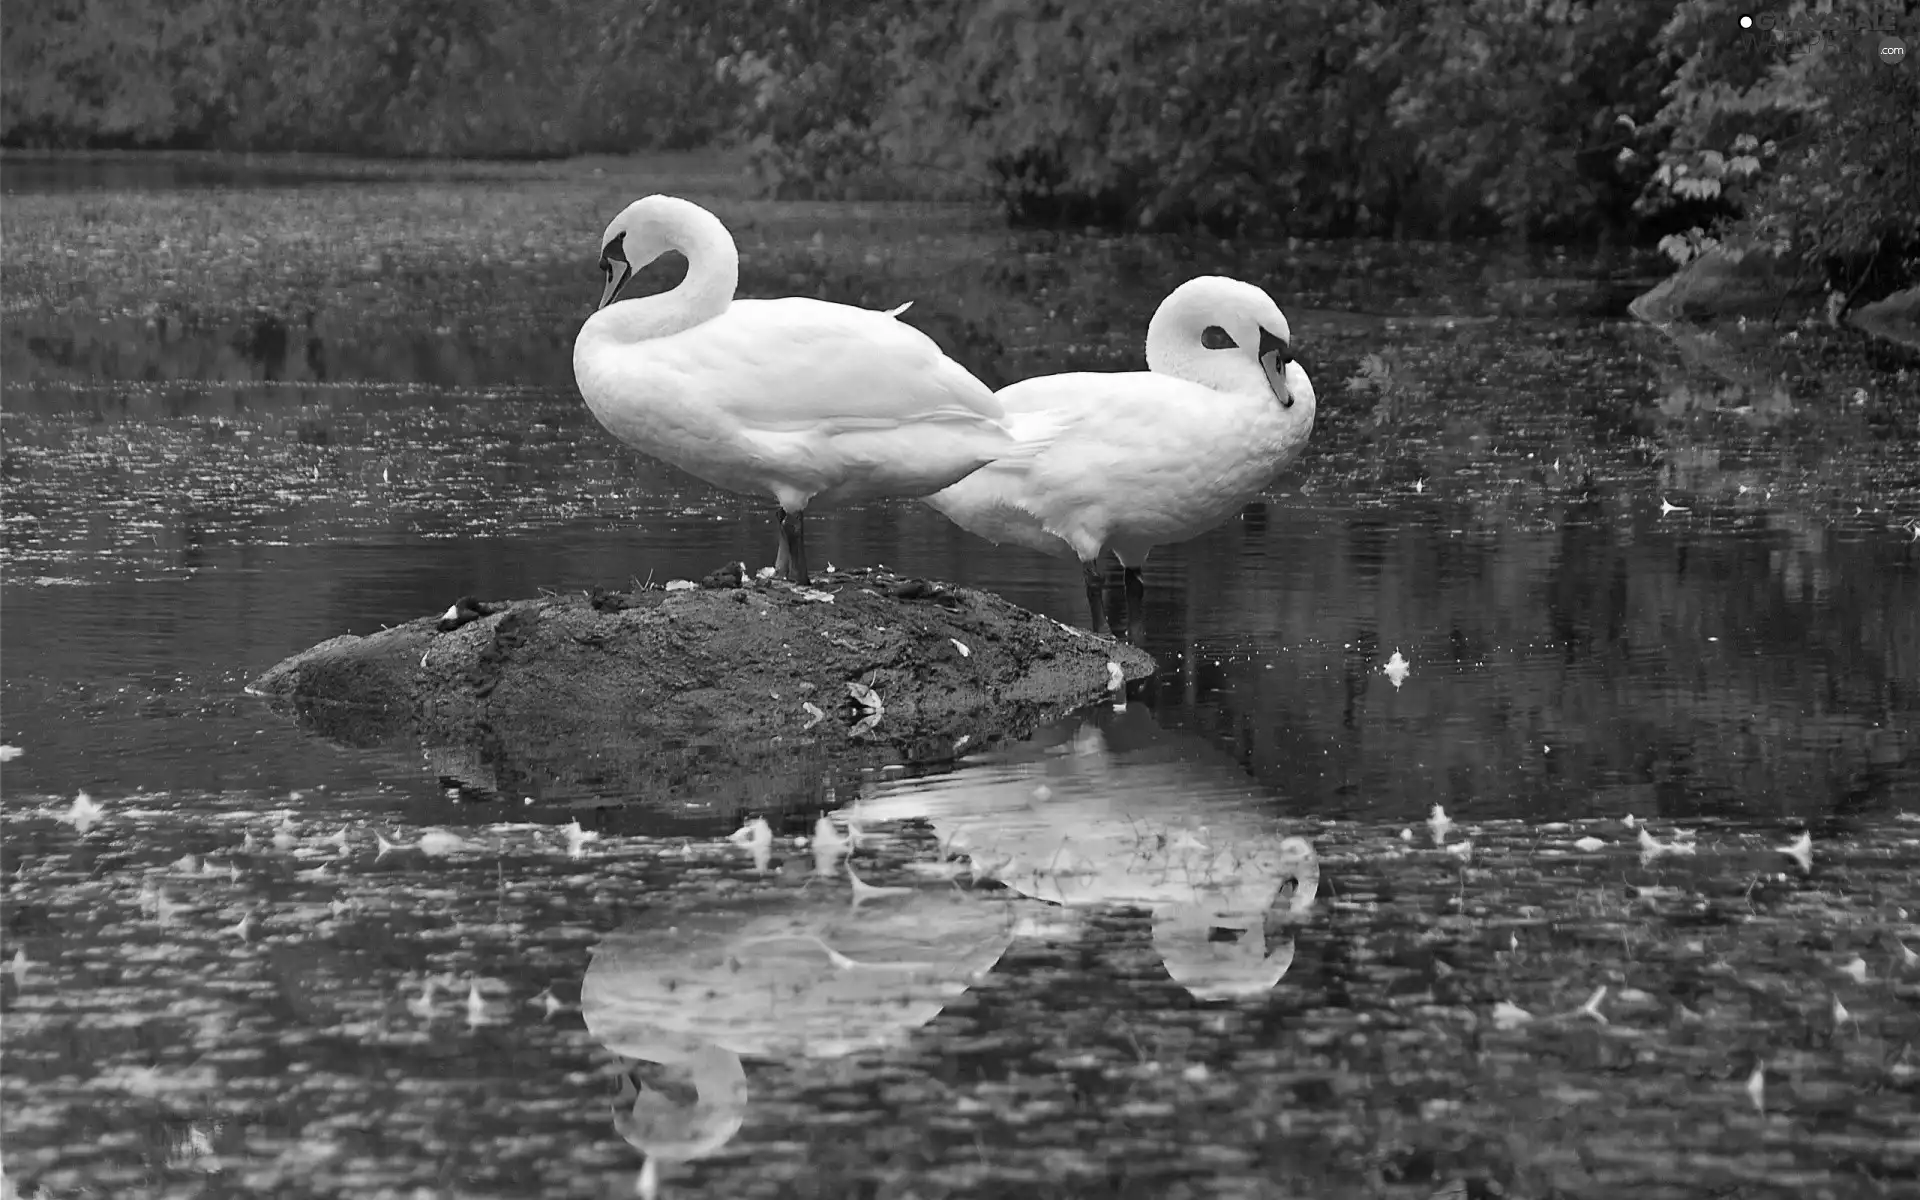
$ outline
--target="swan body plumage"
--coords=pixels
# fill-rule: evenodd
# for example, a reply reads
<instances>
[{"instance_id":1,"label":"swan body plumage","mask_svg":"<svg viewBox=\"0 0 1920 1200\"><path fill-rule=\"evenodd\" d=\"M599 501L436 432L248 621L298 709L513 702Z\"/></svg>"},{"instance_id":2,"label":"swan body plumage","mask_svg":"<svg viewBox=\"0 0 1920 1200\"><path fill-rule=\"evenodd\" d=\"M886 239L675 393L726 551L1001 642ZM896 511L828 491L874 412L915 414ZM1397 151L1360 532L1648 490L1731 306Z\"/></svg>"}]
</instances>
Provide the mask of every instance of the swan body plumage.
<instances>
[{"instance_id":1,"label":"swan body plumage","mask_svg":"<svg viewBox=\"0 0 1920 1200\"><path fill-rule=\"evenodd\" d=\"M582 326L573 349L576 382L587 405L604 427L632 447L728 491L771 498L781 508L781 566L806 583L801 517L810 504L892 496L919 497L943 489L1000 456L1029 453L1004 424L1005 409L988 388L924 334L896 319L903 308L881 312L805 298L736 300L739 254L720 219L690 201L656 194L633 202L606 227L600 265L607 278L601 306ZM687 279L663 295L616 300L631 273L670 249L688 258Z\"/></svg>"},{"instance_id":2,"label":"swan body plumage","mask_svg":"<svg viewBox=\"0 0 1920 1200\"><path fill-rule=\"evenodd\" d=\"M1188 541L1237 513L1298 456L1311 434L1317 401L1308 375L1291 355L1291 333L1283 314L1263 289L1220 276L1203 276L1184 283L1163 301L1148 326L1147 371L1070 373L1036 377L1010 385L996 393L1016 431L1031 421L1050 428L1037 452L994 462L924 501L964 528L997 543L1012 543L1082 562L1096 631L1105 625L1097 562L1109 548L1126 568L1130 600L1139 594L1139 569L1154 546Z\"/></svg>"}]
</instances>

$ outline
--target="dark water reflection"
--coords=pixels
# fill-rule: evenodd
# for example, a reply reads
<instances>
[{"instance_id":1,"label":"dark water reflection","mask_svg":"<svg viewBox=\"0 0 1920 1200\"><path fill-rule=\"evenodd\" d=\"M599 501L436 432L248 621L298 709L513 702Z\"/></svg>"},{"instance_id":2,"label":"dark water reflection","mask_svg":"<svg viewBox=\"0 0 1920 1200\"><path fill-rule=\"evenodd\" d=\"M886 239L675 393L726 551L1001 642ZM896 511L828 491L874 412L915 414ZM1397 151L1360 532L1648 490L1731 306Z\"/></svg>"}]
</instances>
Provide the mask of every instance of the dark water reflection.
<instances>
[{"instance_id":1,"label":"dark water reflection","mask_svg":"<svg viewBox=\"0 0 1920 1200\"><path fill-rule=\"evenodd\" d=\"M854 906L844 860L816 874L815 813L775 814L766 872L718 838L741 824L734 796L676 813L574 814L462 786L482 772L448 748L344 749L303 736L239 691L262 668L321 639L441 610L453 599L702 576L723 560L771 561L765 512L636 458L599 430L570 388L570 336L596 294L590 238L620 201L666 184L639 168L586 181L204 180L142 191L25 187L7 165L0 740L23 752L5 763L5 926L9 1172L67 1194L426 1194L542 1195L631 1194L641 1144L701 1195L961 1195L1422 1195L1462 1178L1524 1195L1835 1194L1911 1177L1912 921L1920 776L1920 448L1909 376L1781 376L1667 346L1620 319L1631 271L1486 249L1361 244L1257 246L1008 233L982 214L906 207L722 205L747 255L744 290L894 305L993 383L1043 371L1136 367L1144 322L1172 279L1212 269L1262 281L1281 301L1321 396L1321 421L1301 466L1237 520L1149 562L1146 646L1164 669L1126 697L922 779L884 771L829 824L866 826L859 876L899 892ZM822 560L950 578L1078 622L1081 584L1058 562L981 543L913 504L824 513L809 534ZM1817 834L1813 874L1782 872L1786 817ZM1666 854L1639 855L1624 816L1655 819ZM787 997L772 1019L736 995L741 981ZM1438 802L1461 824L1444 846L1422 824ZM1758 1066L1773 1089L1761 1113L1741 1089ZM84 821L68 805L84 787L105 809ZM1580 1015L1601 986L1612 1025ZM1318 861L1311 900L1295 837Z\"/></svg>"}]
</instances>

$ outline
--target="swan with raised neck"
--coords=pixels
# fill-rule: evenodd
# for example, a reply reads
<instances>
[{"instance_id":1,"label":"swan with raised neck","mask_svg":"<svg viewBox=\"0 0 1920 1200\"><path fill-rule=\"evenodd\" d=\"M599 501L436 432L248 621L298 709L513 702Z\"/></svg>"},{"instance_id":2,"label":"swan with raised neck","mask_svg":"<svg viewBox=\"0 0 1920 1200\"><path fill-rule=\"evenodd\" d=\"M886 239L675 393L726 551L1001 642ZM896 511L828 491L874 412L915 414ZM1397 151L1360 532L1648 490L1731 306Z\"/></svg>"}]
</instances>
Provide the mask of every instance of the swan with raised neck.
<instances>
[{"instance_id":1,"label":"swan with raised neck","mask_svg":"<svg viewBox=\"0 0 1920 1200\"><path fill-rule=\"evenodd\" d=\"M807 298L737 299L739 251L722 221L701 206L677 197L654 195L635 201L613 219L600 240L601 303L575 338L574 369L580 393L600 423L627 444L724 490L771 498L778 506L781 539L777 566L793 581L807 583L803 517L809 505L885 497L920 498L950 485L997 458L1034 452L1003 424L1004 410L987 386L943 353L934 340L896 319L905 306L886 313ZM687 276L677 287L658 295L621 299L618 292L636 271L671 250L687 257Z\"/></svg>"}]
</instances>

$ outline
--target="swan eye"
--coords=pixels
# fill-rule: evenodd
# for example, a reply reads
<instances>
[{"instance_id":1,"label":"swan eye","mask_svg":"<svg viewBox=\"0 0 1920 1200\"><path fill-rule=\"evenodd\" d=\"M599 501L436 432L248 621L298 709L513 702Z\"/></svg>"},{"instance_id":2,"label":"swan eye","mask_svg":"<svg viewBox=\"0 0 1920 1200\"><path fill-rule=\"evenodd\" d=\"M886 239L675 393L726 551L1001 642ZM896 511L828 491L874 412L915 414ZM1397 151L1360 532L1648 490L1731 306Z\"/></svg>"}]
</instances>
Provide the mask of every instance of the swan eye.
<instances>
[{"instance_id":1,"label":"swan eye","mask_svg":"<svg viewBox=\"0 0 1920 1200\"><path fill-rule=\"evenodd\" d=\"M607 242L603 250L600 264L603 270L611 271L611 264L615 262L627 265L628 261L624 247L625 232L623 231Z\"/></svg>"},{"instance_id":2,"label":"swan eye","mask_svg":"<svg viewBox=\"0 0 1920 1200\"><path fill-rule=\"evenodd\" d=\"M1230 349L1237 348L1237 343L1233 338L1224 328L1217 325L1210 325L1203 330L1201 339L1203 347L1211 350Z\"/></svg>"}]
</instances>

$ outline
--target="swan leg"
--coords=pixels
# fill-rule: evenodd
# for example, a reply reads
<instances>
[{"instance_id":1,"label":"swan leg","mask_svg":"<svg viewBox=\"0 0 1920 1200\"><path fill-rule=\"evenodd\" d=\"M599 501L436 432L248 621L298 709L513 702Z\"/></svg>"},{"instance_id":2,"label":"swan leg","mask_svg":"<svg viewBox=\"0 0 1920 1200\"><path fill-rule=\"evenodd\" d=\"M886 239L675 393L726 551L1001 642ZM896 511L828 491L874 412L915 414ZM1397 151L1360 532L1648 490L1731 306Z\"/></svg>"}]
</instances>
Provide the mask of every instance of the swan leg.
<instances>
[{"instance_id":1,"label":"swan leg","mask_svg":"<svg viewBox=\"0 0 1920 1200\"><path fill-rule=\"evenodd\" d=\"M779 542L774 569L776 578L787 579L791 569L791 559L784 524L784 510L776 509L776 526L779 531Z\"/></svg>"},{"instance_id":2,"label":"swan leg","mask_svg":"<svg viewBox=\"0 0 1920 1200\"><path fill-rule=\"evenodd\" d=\"M1109 633L1105 607L1105 577L1098 558L1082 562L1083 577L1091 615L1091 631L1097 634Z\"/></svg>"},{"instance_id":3,"label":"swan leg","mask_svg":"<svg viewBox=\"0 0 1920 1200\"><path fill-rule=\"evenodd\" d=\"M1128 641L1137 641L1144 631L1144 587L1141 568L1136 566L1124 566L1124 585L1126 601Z\"/></svg>"},{"instance_id":4,"label":"swan leg","mask_svg":"<svg viewBox=\"0 0 1920 1200\"><path fill-rule=\"evenodd\" d=\"M806 563L803 522L804 512L789 512L782 508L781 513L781 526L783 538L783 545L788 557L788 578L804 586L810 586L810 579Z\"/></svg>"}]
</instances>

